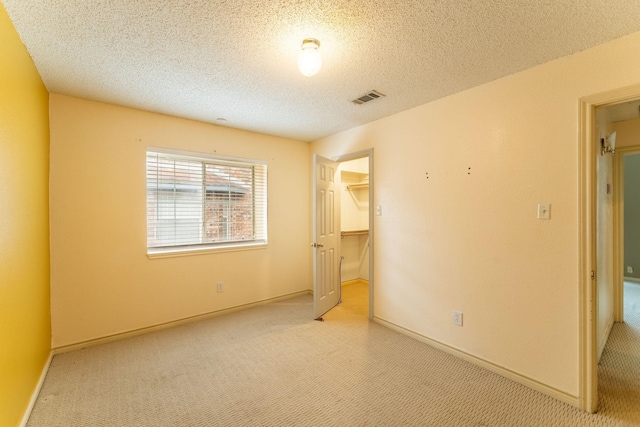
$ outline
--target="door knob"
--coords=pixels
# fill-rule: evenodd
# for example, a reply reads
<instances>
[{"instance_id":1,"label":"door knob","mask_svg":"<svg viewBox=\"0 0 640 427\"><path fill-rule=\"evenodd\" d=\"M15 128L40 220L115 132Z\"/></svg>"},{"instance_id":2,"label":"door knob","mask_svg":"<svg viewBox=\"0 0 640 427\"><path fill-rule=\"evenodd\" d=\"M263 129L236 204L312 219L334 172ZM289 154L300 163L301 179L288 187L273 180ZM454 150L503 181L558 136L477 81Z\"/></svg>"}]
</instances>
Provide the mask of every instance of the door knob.
<instances>
[{"instance_id":1,"label":"door knob","mask_svg":"<svg viewBox=\"0 0 640 427\"><path fill-rule=\"evenodd\" d=\"M315 248L320 248L324 246L323 244L313 243L310 245Z\"/></svg>"}]
</instances>

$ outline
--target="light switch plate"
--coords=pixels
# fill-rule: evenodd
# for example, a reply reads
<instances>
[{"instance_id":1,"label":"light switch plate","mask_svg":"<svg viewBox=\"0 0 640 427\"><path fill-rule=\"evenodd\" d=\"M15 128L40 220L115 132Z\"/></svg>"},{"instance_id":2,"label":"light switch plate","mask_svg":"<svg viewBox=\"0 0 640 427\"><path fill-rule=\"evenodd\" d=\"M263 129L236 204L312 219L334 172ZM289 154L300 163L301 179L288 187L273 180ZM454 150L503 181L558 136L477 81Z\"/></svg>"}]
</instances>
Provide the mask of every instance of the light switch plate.
<instances>
[{"instance_id":1,"label":"light switch plate","mask_svg":"<svg viewBox=\"0 0 640 427\"><path fill-rule=\"evenodd\" d=\"M545 220L549 220L550 218L550 204L538 204L537 217L539 219Z\"/></svg>"}]
</instances>

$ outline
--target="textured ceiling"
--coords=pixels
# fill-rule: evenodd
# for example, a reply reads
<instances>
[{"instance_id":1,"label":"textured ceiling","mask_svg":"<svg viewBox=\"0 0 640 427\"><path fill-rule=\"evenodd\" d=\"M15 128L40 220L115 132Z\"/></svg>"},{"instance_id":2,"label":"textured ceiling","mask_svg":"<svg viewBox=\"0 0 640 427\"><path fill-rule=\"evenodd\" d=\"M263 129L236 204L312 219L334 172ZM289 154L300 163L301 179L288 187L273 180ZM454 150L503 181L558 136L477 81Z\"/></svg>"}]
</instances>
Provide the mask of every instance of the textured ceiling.
<instances>
[{"instance_id":1,"label":"textured ceiling","mask_svg":"<svg viewBox=\"0 0 640 427\"><path fill-rule=\"evenodd\" d=\"M609 120L612 122L618 122L640 118L640 100L628 102L606 107L608 115Z\"/></svg>"},{"instance_id":2,"label":"textured ceiling","mask_svg":"<svg viewBox=\"0 0 640 427\"><path fill-rule=\"evenodd\" d=\"M383 117L640 30L640 0L503 0L467 1L283 0L2 0L49 91L214 123L218 117L226 118L226 126L309 141ZM324 64L318 75L308 78L298 72L296 62L303 38L319 38ZM357 107L349 101L375 89L387 96Z\"/></svg>"}]
</instances>

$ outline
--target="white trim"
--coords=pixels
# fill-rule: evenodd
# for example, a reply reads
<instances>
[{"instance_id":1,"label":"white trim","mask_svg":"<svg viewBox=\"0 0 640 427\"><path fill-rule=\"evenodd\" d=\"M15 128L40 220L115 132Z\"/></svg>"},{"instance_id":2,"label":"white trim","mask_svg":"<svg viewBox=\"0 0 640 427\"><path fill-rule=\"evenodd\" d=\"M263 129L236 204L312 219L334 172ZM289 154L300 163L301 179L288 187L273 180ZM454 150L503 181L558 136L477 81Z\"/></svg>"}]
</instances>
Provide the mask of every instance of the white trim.
<instances>
[{"instance_id":1,"label":"white trim","mask_svg":"<svg viewBox=\"0 0 640 427\"><path fill-rule=\"evenodd\" d=\"M408 336L440 350L493 372L549 396L574 406L580 407L580 401L579 397L562 391L552 387L519 373L498 365L479 357L425 336L382 319L378 317L374 317L374 321L397 332Z\"/></svg>"},{"instance_id":2,"label":"white trim","mask_svg":"<svg viewBox=\"0 0 640 427\"><path fill-rule=\"evenodd\" d=\"M53 349L54 354L59 354L82 349L137 336L170 328L176 326L182 325L223 315L271 303L285 300L303 295L309 295L309 290L304 290L276 297L264 299L254 302L196 315L183 318L142 328L127 331L85 341L58 347Z\"/></svg>"},{"instance_id":3,"label":"white trim","mask_svg":"<svg viewBox=\"0 0 640 427\"><path fill-rule=\"evenodd\" d=\"M613 198L612 202L613 208L613 250L614 254L613 261L613 317L615 322L622 322L624 318L623 289L623 268L624 260L623 256L624 250L624 185L623 164L624 150L619 148L616 155L613 156Z\"/></svg>"},{"instance_id":4,"label":"white trim","mask_svg":"<svg viewBox=\"0 0 640 427\"><path fill-rule=\"evenodd\" d=\"M640 283L640 278L630 277L625 276L623 280L624 281L638 283Z\"/></svg>"},{"instance_id":5,"label":"white trim","mask_svg":"<svg viewBox=\"0 0 640 427\"><path fill-rule=\"evenodd\" d=\"M42 370L40 375L39 380L32 394L28 405L24 413L21 421L18 427L26 427L27 424L40 392L46 378L54 353L53 351L50 351L48 358Z\"/></svg>"},{"instance_id":6,"label":"white trim","mask_svg":"<svg viewBox=\"0 0 640 427\"><path fill-rule=\"evenodd\" d=\"M587 100L579 100L579 125L578 146L579 158L578 171L579 187L578 191L579 207L579 215L578 219L579 227L578 293L579 315L578 323L579 327L579 378L578 376L580 407L591 414L597 410L597 283L595 279L596 266L595 241L596 230L595 221L595 170L594 148L595 106Z\"/></svg>"}]
</instances>

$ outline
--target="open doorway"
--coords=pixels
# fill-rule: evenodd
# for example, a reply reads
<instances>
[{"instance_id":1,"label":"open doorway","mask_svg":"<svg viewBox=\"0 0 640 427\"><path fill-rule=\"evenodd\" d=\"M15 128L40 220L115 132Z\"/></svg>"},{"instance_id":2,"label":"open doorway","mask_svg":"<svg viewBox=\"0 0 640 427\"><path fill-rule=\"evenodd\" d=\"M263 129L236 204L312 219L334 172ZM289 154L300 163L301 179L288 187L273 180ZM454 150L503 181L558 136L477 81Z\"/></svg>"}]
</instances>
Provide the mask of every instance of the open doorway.
<instances>
[{"instance_id":1,"label":"open doorway","mask_svg":"<svg viewBox=\"0 0 640 427\"><path fill-rule=\"evenodd\" d=\"M626 282L640 282L640 210L640 146L640 99L636 99L603 108L610 123L611 132L616 136L615 154L613 158L613 186L614 190L613 207L613 277L614 283L613 302L614 318L616 322L623 322L625 318L625 294Z\"/></svg>"},{"instance_id":2,"label":"open doorway","mask_svg":"<svg viewBox=\"0 0 640 427\"><path fill-rule=\"evenodd\" d=\"M347 299L351 294L354 298L358 298L366 305L361 309L371 321L374 315L374 219L373 196L374 191L373 168L373 148L333 158L339 163L341 182L341 232L340 249L343 262L341 269L341 285L345 291L342 296Z\"/></svg>"},{"instance_id":3,"label":"open doorway","mask_svg":"<svg viewBox=\"0 0 640 427\"><path fill-rule=\"evenodd\" d=\"M595 412L598 408L599 393L598 362L608 340L614 321L622 322L623 303L622 230L625 224L619 207L621 199L619 170L621 170L620 159L624 150L621 146L631 142L621 141L618 122L622 122L613 116L640 98L640 84L580 99L580 222L581 234L580 257L580 405L587 412ZM637 119L639 111L636 103L634 115Z\"/></svg>"},{"instance_id":4,"label":"open doorway","mask_svg":"<svg viewBox=\"0 0 640 427\"><path fill-rule=\"evenodd\" d=\"M342 297L342 281L347 285L359 284L365 295L359 294L364 297L362 314L372 321L374 314L374 249L373 210L369 201L373 199L373 148L329 159L314 153L313 158L312 212L313 282L314 319L323 320L324 315L340 304ZM342 223L341 199L345 199L344 229ZM345 245L346 252L343 259L342 239L348 239Z\"/></svg>"},{"instance_id":5,"label":"open doorway","mask_svg":"<svg viewBox=\"0 0 640 427\"><path fill-rule=\"evenodd\" d=\"M343 161L339 163L341 199L340 206L341 242L340 246L341 264L341 279L342 300L353 312L365 316L369 316L369 293L370 269L369 250L370 232L369 211L370 207L369 198L369 156Z\"/></svg>"}]
</instances>

